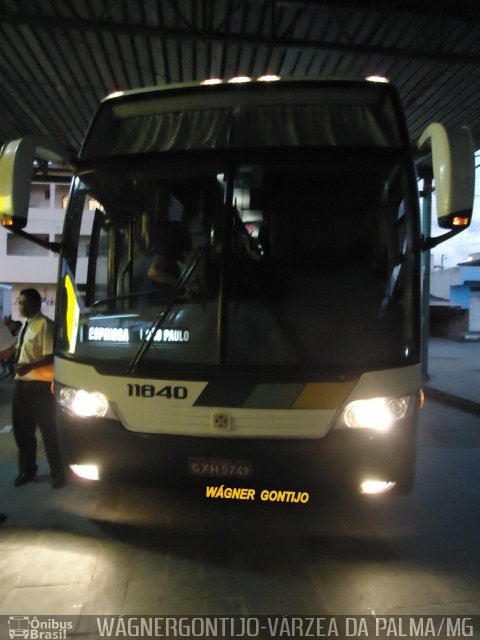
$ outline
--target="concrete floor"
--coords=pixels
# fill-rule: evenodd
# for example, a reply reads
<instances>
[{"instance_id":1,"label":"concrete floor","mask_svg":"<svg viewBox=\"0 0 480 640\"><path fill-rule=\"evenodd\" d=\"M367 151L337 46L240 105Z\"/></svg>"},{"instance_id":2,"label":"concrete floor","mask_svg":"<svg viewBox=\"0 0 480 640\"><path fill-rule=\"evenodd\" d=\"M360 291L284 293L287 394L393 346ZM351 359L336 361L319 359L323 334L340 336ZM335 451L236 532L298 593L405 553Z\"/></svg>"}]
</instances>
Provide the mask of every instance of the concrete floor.
<instances>
[{"instance_id":1,"label":"concrete floor","mask_svg":"<svg viewBox=\"0 0 480 640\"><path fill-rule=\"evenodd\" d=\"M36 482L15 489L11 482L16 473L15 450L12 433L0 434L0 509L10 517L0 529L0 615L152 615L371 614L468 615L480 612L480 564L478 553L480 462L480 418L428 401L422 413L419 447L419 469L415 490L410 497L348 498L312 496L308 505L208 501L201 489L178 490L72 485L57 491L51 491L44 458ZM9 408L0 401L0 415L5 422ZM98 637L82 633L80 623L78 637Z\"/></svg>"}]
</instances>

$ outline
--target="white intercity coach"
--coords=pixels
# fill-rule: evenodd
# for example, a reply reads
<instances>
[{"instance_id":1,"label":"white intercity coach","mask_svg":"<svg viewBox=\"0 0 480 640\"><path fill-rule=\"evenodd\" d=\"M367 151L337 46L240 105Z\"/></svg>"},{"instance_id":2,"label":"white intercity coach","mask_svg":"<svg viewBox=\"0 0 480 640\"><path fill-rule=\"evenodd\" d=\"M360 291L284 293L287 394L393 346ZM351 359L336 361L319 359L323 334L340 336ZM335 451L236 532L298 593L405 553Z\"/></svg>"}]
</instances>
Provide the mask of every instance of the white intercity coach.
<instances>
[{"instance_id":1,"label":"white intercity coach","mask_svg":"<svg viewBox=\"0 0 480 640\"><path fill-rule=\"evenodd\" d=\"M98 479L182 475L244 485L266 474L280 487L284 473L311 472L328 481L368 491L393 489L408 493L414 480L417 416L421 401L421 252L467 227L471 221L474 177L474 150L469 130L432 123L414 146L409 138L403 111L394 87L383 82L310 80L259 81L167 86L117 93L104 99L93 119L77 158L72 159L48 141L27 137L4 144L0 161L0 214L4 228L25 235L30 187L35 167L69 165L73 173L60 252L56 313L55 388L59 433L65 462L80 476ZM430 180L434 179L439 226L449 230L437 239L421 236L417 180ZM86 285L79 283L78 260L88 254Z\"/></svg>"}]
</instances>

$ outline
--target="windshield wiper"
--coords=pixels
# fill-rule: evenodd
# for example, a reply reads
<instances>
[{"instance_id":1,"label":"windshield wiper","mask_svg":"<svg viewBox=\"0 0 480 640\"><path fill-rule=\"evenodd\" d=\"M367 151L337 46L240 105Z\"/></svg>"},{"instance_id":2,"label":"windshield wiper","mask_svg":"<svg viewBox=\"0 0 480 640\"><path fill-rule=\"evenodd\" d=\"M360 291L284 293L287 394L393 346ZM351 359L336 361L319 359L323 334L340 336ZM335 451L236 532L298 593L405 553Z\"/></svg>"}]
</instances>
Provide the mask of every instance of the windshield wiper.
<instances>
[{"instance_id":1,"label":"windshield wiper","mask_svg":"<svg viewBox=\"0 0 480 640\"><path fill-rule=\"evenodd\" d=\"M177 302L192 274L197 267L204 253L204 249L199 247L182 274L165 306L153 321L150 327L147 331L143 340L139 348L128 365L127 370L129 374L134 373L136 369L149 350L152 343L157 332L162 326L169 315L173 307ZM151 289L148 293L152 293Z\"/></svg>"}]
</instances>

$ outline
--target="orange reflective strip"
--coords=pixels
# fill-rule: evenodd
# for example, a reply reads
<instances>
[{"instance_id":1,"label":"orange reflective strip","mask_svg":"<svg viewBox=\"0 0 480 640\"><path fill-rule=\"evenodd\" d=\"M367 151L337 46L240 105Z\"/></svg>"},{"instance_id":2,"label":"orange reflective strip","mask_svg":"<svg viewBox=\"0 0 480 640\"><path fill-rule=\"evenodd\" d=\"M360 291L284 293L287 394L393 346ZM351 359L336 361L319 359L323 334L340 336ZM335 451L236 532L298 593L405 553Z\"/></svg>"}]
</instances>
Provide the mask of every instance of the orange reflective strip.
<instances>
[{"instance_id":1,"label":"orange reflective strip","mask_svg":"<svg viewBox=\"0 0 480 640\"><path fill-rule=\"evenodd\" d=\"M336 409L343 404L357 382L357 380L334 383L308 383L291 408L296 409Z\"/></svg>"}]
</instances>

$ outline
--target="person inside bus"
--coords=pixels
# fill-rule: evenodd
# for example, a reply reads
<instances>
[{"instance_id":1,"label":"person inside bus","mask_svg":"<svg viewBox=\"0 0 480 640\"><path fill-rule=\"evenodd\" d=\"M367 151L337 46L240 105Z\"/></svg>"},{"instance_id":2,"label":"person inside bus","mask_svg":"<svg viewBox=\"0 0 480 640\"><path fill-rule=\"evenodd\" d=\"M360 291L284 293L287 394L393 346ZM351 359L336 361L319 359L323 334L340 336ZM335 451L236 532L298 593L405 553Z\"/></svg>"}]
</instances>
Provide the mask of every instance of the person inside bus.
<instances>
[{"instance_id":1,"label":"person inside bus","mask_svg":"<svg viewBox=\"0 0 480 640\"><path fill-rule=\"evenodd\" d=\"M162 221L158 226L158 230L151 242L150 256L146 271L138 273L135 283L135 289L139 291L145 291L146 295L141 298L142 305L151 305L164 303L172 292L177 284L182 272L181 265L187 262L192 250L192 242L186 226L176 221Z\"/></svg>"},{"instance_id":2,"label":"person inside bus","mask_svg":"<svg viewBox=\"0 0 480 640\"><path fill-rule=\"evenodd\" d=\"M179 262L185 262L187 254L192 247L190 236L187 229L179 222L170 221L161 227L158 237L155 238L153 246L154 252L153 258L147 272L147 276L155 285L164 285L170 287L176 284L181 274Z\"/></svg>"}]
</instances>

